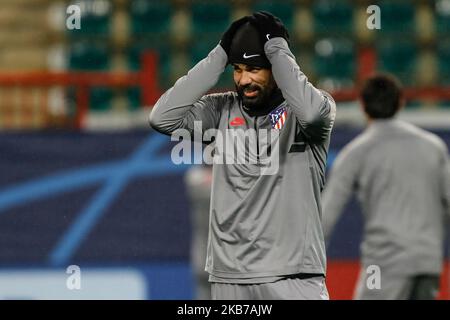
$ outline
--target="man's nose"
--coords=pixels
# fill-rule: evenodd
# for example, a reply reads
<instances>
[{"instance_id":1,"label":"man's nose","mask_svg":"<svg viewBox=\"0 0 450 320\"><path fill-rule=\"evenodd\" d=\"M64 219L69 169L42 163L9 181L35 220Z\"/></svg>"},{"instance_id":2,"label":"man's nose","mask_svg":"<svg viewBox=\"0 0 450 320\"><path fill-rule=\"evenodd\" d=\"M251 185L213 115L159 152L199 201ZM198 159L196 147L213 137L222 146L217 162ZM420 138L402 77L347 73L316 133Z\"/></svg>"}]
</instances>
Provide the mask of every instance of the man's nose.
<instances>
[{"instance_id":1,"label":"man's nose","mask_svg":"<svg viewBox=\"0 0 450 320\"><path fill-rule=\"evenodd\" d=\"M241 73L243 74L242 75L239 82L240 85L243 86L250 84L252 81L251 76L250 78L250 73L245 71Z\"/></svg>"}]
</instances>

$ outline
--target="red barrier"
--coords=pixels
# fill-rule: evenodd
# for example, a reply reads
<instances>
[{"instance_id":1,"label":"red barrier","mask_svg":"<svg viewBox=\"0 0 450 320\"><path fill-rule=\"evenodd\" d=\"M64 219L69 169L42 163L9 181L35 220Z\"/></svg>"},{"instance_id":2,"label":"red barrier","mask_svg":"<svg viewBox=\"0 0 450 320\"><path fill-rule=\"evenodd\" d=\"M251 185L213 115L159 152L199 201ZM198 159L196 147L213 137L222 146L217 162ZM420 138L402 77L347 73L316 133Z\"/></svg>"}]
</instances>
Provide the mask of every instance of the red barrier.
<instances>
[{"instance_id":1,"label":"red barrier","mask_svg":"<svg viewBox=\"0 0 450 320\"><path fill-rule=\"evenodd\" d=\"M142 70L138 72L130 73L94 72L68 72L56 73L43 71L29 72L24 73L18 72L0 73L0 87L33 87L72 86L76 87L76 101L77 107L75 119L75 126L79 129L83 127L84 119L89 109L89 89L95 86L105 86L115 88L123 88L137 86L141 87L143 93L141 102L143 106L151 106L156 102L161 93L160 89L157 82L158 67L158 59L156 54L152 52L143 53L142 60Z\"/></svg>"},{"instance_id":2,"label":"red barrier","mask_svg":"<svg viewBox=\"0 0 450 320\"><path fill-rule=\"evenodd\" d=\"M101 72L66 72L62 73L44 72L32 72L22 73L18 72L0 73L0 87L19 88L48 88L61 86L65 87L71 86L76 88L76 111L72 126L79 129L83 128L83 124L90 107L89 90L95 86L103 86L115 88L141 87L142 97L141 105L151 107L162 93L158 83L158 55L153 52L145 52L142 57L142 70L138 72L123 73ZM406 99L421 99L450 100L450 86L449 87L406 88ZM358 68L356 76L359 82L376 69L376 55L372 47L360 49L358 57ZM20 118L25 119L30 118L30 112L12 103L17 99L13 93L4 94L2 108L10 114L19 114ZM337 102L354 101L358 98L356 88L352 88L331 92ZM47 111L45 92L38 101L37 112ZM19 90L19 101L30 101L28 93L23 90Z\"/></svg>"},{"instance_id":3,"label":"red barrier","mask_svg":"<svg viewBox=\"0 0 450 320\"><path fill-rule=\"evenodd\" d=\"M328 262L327 271L327 279L326 281L331 300L348 300L352 299L356 283L357 282L360 269L359 261L349 260L332 260ZM441 277L440 291L438 297L439 300L450 300L450 293L449 289L450 281L450 263L448 260L444 266L444 271Z\"/></svg>"}]
</instances>

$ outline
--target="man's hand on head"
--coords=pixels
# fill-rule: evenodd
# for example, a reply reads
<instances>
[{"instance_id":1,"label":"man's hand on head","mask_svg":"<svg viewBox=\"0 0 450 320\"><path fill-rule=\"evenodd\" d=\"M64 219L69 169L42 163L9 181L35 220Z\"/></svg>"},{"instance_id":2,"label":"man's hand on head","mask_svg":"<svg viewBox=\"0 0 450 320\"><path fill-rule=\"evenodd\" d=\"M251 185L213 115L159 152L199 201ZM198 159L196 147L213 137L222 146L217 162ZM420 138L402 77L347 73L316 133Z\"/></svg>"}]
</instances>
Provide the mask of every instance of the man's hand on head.
<instances>
[{"instance_id":1,"label":"man's hand on head","mask_svg":"<svg viewBox=\"0 0 450 320\"><path fill-rule=\"evenodd\" d=\"M251 16L245 16L233 22L229 27L224 33L221 38L220 43L221 47L223 48L229 58L231 44L234 36L237 30L244 24L249 21L250 17Z\"/></svg>"},{"instance_id":2,"label":"man's hand on head","mask_svg":"<svg viewBox=\"0 0 450 320\"><path fill-rule=\"evenodd\" d=\"M252 15L249 19L250 23L252 23L258 30L260 34L261 39L264 44L269 40L276 37L281 37L285 39L289 43L289 35L288 31L280 19L265 11L258 11Z\"/></svg>"}]
</instances>

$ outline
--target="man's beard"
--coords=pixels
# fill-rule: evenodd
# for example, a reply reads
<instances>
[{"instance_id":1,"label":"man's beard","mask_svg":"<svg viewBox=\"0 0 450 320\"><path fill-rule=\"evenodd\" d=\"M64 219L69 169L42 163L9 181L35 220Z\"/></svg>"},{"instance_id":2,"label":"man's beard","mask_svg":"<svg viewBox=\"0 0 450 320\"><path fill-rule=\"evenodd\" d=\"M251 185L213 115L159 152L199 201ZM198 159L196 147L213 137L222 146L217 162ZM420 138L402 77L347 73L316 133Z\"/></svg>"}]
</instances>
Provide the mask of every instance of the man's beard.
<instances>
[{"instance_id":1,"label":"man's beard","mask_svg":"<svg viewBox=\"0 0 450 320\"><path fill-rule=\"evenodd\" d=\"M256 109L262 107L266 103L267 103L273 91L274 87L268 86L263 87L259 85L255 84L251 84L243 86L236 85L236 90L244 106L249 109ZM257 94L253 97L249 97L244 94L246 92L250 92L255 90Z\"/></svg>"}]
</instances>

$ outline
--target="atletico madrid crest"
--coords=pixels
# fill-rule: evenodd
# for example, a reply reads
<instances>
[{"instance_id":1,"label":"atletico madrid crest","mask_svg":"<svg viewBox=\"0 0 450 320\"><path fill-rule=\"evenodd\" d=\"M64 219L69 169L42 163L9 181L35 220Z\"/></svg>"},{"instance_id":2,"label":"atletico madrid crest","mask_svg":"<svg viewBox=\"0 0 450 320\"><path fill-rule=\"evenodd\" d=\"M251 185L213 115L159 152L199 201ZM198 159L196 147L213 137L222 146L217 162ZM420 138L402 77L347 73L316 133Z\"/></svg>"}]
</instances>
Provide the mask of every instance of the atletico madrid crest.
<instances>
[{"instance_id":1,"label":"atletico madrid crest","mask_svg":"<svg viewBox=\"0 0 450 320\"><path fill-rule=\"evenodd\" d=\"M287 115L287 109L284 105L283 107L278 108L271 112L269 115L271 123L273 129L281 129L286 121Z\"/></svg>"}]
</instances>

